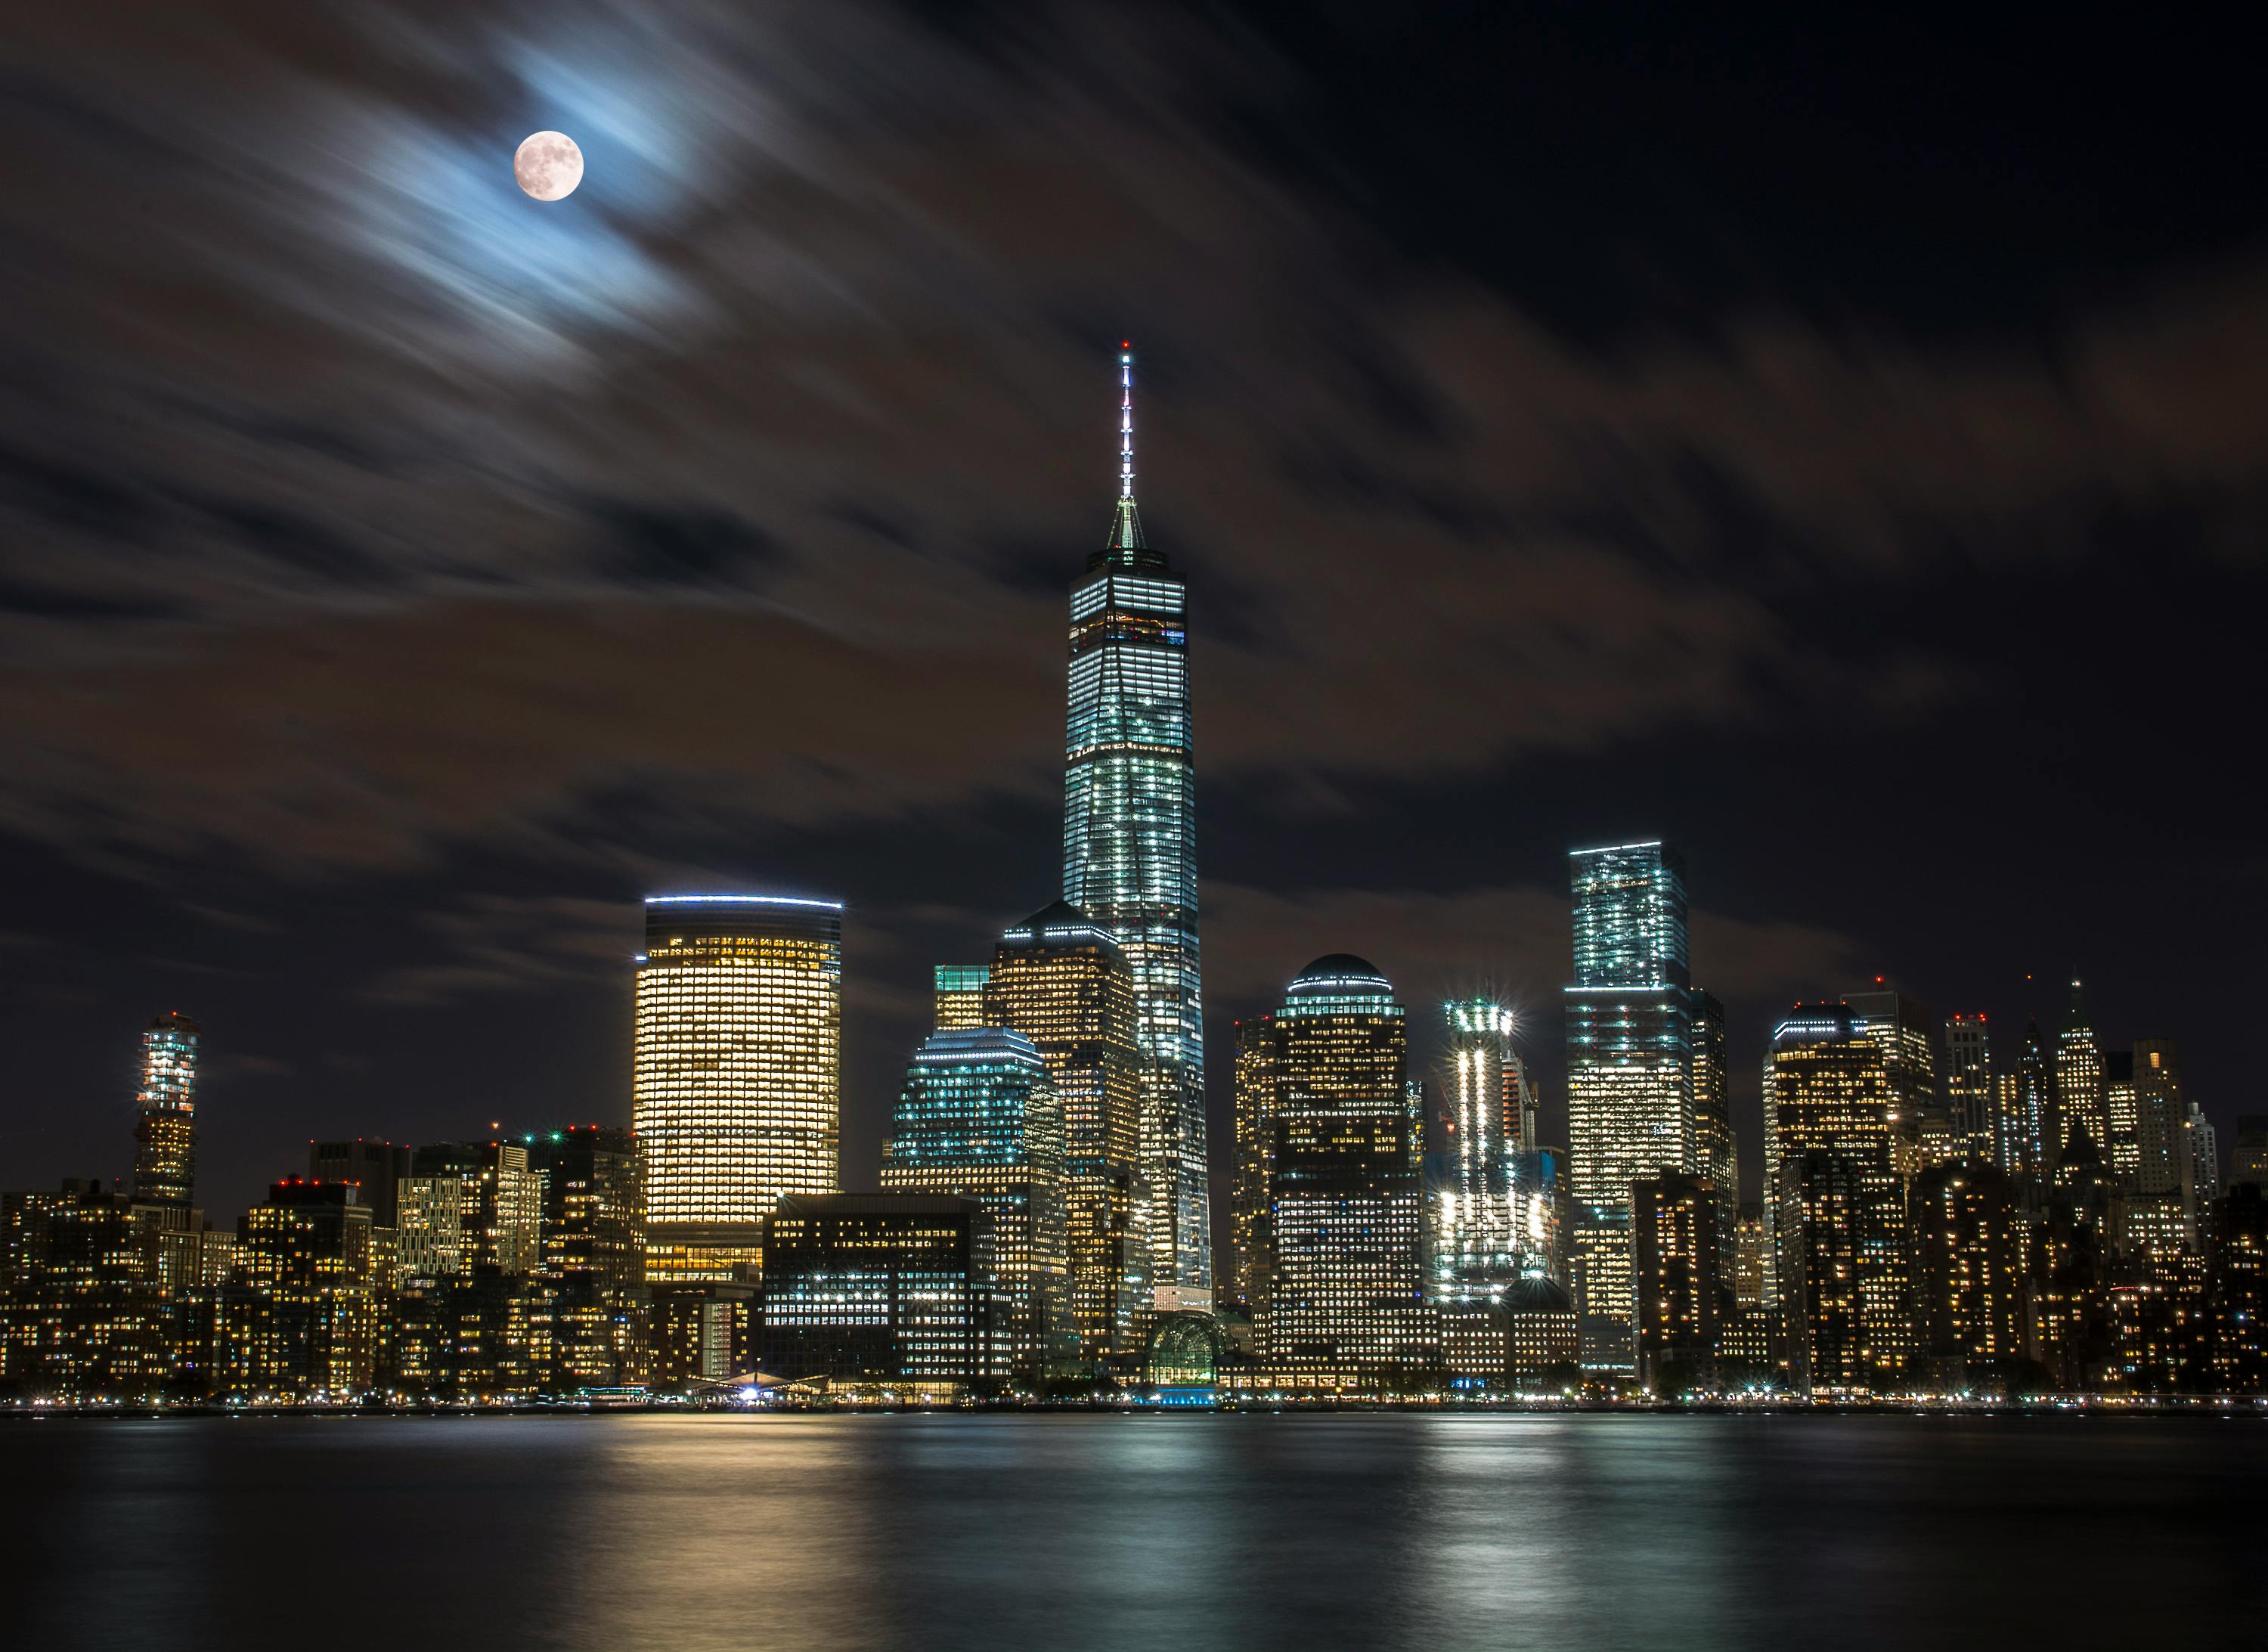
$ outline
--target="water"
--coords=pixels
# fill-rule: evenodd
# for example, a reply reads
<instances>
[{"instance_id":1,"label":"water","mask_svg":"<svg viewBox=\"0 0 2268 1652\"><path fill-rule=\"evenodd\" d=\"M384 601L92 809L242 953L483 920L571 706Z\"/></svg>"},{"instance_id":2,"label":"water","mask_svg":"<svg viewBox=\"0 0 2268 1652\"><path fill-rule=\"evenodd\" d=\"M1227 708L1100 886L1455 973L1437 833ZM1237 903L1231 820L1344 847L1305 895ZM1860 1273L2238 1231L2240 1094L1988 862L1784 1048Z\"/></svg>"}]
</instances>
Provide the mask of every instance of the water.
<instances>
[{"instance_id":1,"label":"water","mask_svg":"<svg viewBox=\"0 0 2268 1652\"><path fill-rule=\"evenodd\" d=\"M997 1416L242 1419L0 1423L0 1541L16 1579L0 1608L11 1647L433 1651L446 1648L659 1648L1386 1647L1592 1648L2258 1646L2268 1621L2268 1425L2212 1420L1620 1415Z\"/></svg>"}]
</instances>

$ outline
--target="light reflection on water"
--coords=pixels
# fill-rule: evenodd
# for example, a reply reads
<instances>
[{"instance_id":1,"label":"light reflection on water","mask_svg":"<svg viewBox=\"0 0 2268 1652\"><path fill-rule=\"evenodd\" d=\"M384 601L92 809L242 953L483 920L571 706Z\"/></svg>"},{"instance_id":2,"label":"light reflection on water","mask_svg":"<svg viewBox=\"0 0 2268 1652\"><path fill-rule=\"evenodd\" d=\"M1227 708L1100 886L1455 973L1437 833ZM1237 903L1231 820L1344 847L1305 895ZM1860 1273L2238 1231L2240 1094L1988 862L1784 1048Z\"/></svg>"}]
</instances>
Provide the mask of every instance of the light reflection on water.
<instances>
[{"instance_id":1,"label":"light reflection on water","mask_svg":"<svg viewBox=\"0 0 2268 1652\"><path fill-rule=\"evenodd\" d=\"M1049 1647L1715 1647L2250 1644L2268 1603L2268 1427L2211 1421L1739 1416L990 1416L204 1420L0 1425L0 1552L30 1565L5 1617L40 1647L433 1648ZM2090 1587L2097 1564L2125 1581Z\"/></svg>"}]
</instances>

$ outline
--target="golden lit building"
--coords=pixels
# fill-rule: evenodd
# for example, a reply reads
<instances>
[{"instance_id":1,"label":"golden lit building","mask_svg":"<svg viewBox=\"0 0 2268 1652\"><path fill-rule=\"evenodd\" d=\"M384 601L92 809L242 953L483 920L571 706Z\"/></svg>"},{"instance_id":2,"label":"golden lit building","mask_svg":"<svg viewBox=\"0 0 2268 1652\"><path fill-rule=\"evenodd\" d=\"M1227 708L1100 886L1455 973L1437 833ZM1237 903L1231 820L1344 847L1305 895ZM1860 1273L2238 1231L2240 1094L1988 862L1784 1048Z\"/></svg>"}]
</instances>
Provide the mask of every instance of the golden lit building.
<instances>
[{"instance_id":1,"label":"golden lit building","mask_svg":"<svg viewBox=\"0 0 2268 1652\"><path fill-rule=\"evenodd\" d=\"M2112 1148L2107 1109L2105 1055L2090 1020L2080 980L2071 981L2070 1004L2065 1025L2058 1036L2054 1059L2056 1088L2064 1139L2056 1143L2052 1158L2059 1158L2066 1144L2082 1134L2109 1158Z\"/></svg>"},{"instance_id":2,"label":"golden lit building","mask_svg":"<svg viewBox=\"0 0 2268 1652\"><path fill-rule=\"evenodd\" d=\"M840 903L767 895L652 896L646 903L646 949L638 968L634 1051L634 1125L641 1148L647 1218L646 1272L650 1280L725 1280L761 1259L761 1227L782 1195L830 1193L839 1184L841 972Z\"/></svg>"},{"instance_id":3,"label":"golden lit building","mask_svg":"<svg viewBox=\"0 0 2268 1652\"><path fill-rule=\"evenodd\" d=\"M1980 1157L1929 1169L1915 1184L1911 1209L1922 1352L1939 1391L1962 1391L2001 1372L2024 1353L2025 1228L2016 1185L2000 1169Z\"/></svg>"},{"instance_id":4,"label":"golden lit building","mask_svg":"<svg viewBox=\"0 0 2268 1652\"><path fill-rule=\"evenodd\" d=\"M268 1202L247 1211L239 1231L238 1280L222 1292L219 1311L219 1391L224 1397L259 1402L350 1401L363 1398L374 1385L377 1331L372 1275L371 1221L356 1185L293 1178L273 1184Z\"/></svg>"},{"instance_id":5,"label":"golden lit building","mask_svg":"<svg viewBox=\"0 0 2268 1652\"><path fill-rule=\"evenodd\" d=\"M1133 977L1116 942L1077 908L1059 900L1004 934L983 980L982 1021L1028 1038L1046 1063L1063 1120L1064 1154L1062 1190L1068 1254L1070 1323L1081 1357L1138 1351L1149 1317L1148 1239L1138 1196L1141 1052L1136 1041Z\"/></svg>"},{"instance_id":6,"label":"golden lit building","mask_svg":"<svg viewBox=\"0 0 2268 1652\"><path fill-rule=\"evenodd\" d=\"M1786 1318L1789 1349L1799 1383L1822 1393L1869 1390L1890 1384L1904 1369L1911 1341L1907 1287L1905 1190L1893 1157L1893 1117L1900 1104L1882 1046L1845 1004L1800 1005L1775 1030L1767 1077L1766 1195L1773 1227L1775 1280Z\"/></svg>"}]
</instances>

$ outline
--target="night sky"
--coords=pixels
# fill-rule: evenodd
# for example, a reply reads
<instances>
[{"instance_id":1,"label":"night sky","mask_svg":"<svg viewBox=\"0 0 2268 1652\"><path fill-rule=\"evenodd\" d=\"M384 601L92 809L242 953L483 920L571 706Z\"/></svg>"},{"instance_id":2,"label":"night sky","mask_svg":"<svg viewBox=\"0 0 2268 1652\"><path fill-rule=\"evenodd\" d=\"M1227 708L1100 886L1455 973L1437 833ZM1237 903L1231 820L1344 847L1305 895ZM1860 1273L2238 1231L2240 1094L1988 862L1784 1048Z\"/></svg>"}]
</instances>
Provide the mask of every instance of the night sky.
<instances>
[{"instance_id":1,"label":"night sky","mask_svg":"<svg viewBox=\"0 0 2268 1652\"><path fill-rule=\"evenodd\" d=\"M866 1185L936 961L982 961L996 932L1058 892L1065 599L1116 492L1114 346L1134 339L1144 521L1189 582L1216 1187L1227 1165L1229 1030L1318 953L1359 952L1394 977L1430 1055L1439 998L1485 986L1513 997L1558 1132L1569 845L1663 834L1689 856L1695 978L1727 1000L1742 1160L1756 1180L1757 1076L1774 1008L1887 977L1935 1007L2054 1023L2076 970L2108 1039L2177 1038L2192 1091L2223 1127L2257 1110L2268 856L2256 799L2268 553L2268 216L2252 60L2160 14L2016 21L1498 4L1176 8L161 3L27 10L0 70L0 1187L129 1169L136 1035L164 1008L204 1022L201 1201L223 1227L317 1134L426 1140L629 1117L630 969L644 892L720 886L846 899L845 1183ZM547 126L581 143L587 181L556 205L514 188L512 148Z\"/></svg>"}]
</instances>

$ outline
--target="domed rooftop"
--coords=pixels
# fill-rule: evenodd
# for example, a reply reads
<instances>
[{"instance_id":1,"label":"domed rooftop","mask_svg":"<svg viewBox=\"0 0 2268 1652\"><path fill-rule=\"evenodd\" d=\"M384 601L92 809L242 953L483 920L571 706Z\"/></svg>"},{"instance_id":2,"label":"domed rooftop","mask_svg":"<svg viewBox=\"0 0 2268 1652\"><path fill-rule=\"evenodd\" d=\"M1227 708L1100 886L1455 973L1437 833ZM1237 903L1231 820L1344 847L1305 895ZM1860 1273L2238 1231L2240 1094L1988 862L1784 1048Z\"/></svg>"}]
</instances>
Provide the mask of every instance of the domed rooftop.
<instances>
[{"instance_id":1,"label":"domed rooftop","mask_svg":"<svg viewBox=\"0 0 2268 1652\"><path fill-rule=\"evenodd\" d=\"M1293 996L1311 993L1351 994L1367 996L1391 995L1392 985L1373 963L1351 954L1332 954L1316 959L1299 973L1287 990Z\"/></svg>"},{"instance_id":2,"label":"domed rooftop","mask_svg":"<svg viewBox=\"0 0 2268 1652\"><path fill-rule=\"evenodd\" d=\"M1565 1288L1543 1275L1535 1274L1522 1278L1507 1289L1502 1301L1508 1313L1519 1315L1571 1314L1574 1311L1572 1298Z\"/></svg>"}]
</instances>

